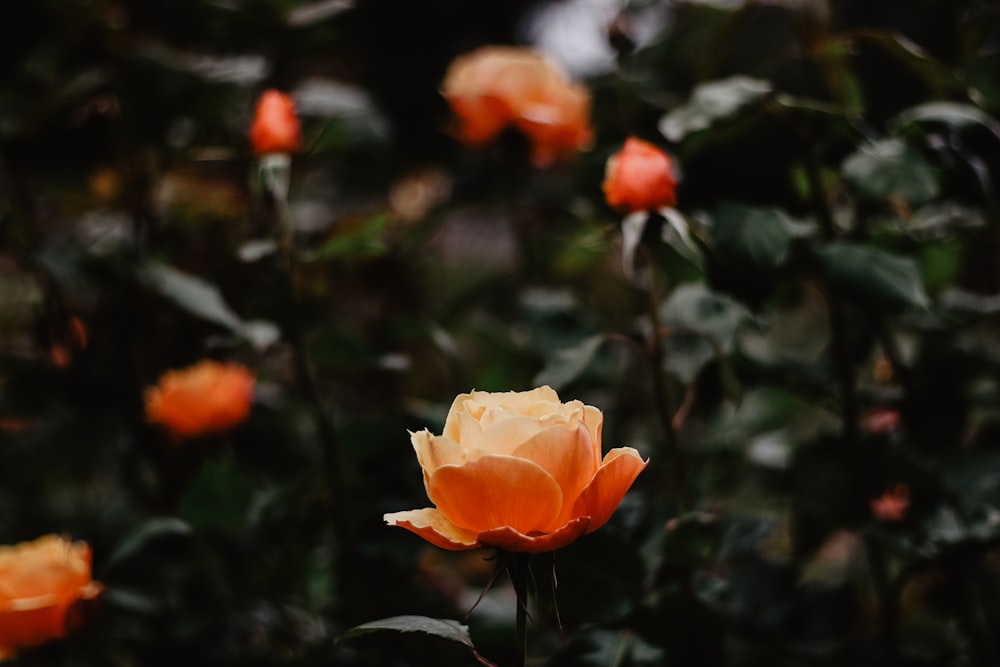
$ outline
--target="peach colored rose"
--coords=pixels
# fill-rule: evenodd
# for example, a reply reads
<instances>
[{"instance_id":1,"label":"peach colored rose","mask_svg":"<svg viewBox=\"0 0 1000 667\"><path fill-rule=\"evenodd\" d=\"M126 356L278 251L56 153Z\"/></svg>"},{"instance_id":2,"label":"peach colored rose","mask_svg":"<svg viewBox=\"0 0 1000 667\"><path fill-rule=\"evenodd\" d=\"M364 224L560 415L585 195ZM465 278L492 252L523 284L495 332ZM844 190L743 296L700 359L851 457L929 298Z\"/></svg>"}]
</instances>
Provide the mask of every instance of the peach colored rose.
<instances>
[{"instance_id":1,"label":"peach colored rose","mask_svg":"<svg viewBox=\"0 0 1000 667\"><path fill-rule=\"evenodd\" d=\"M601 459L602 412L579 401L560 402L557 392L546 386L525 392L488 393L475 391L458 396L450 409L442 435L433 435L427 430L411 433L411 441L421 465L427 494L436 507L385 514L385 522L411 530L436 546L457 551L486 546L517 552L542 552L558 549L605 524L639 473L648 465L632 447L616 448Z\"/></svg>"},{"instance_id":2,"label":"peach colored rose","mask_svg":"<svg viewBox=\"0 0 1000 667\"><path fill-rule=\"evenodd\" d=\"M264 92L258 100L255 116L249 132L251 143L255 153L261 155L276 153L293 153L301 150L301 130L294 100L286 94L272 89Z\"/></svg>"},{"instance_id":3,"label":"peach colored rose","mask_svg":"<svg viewBox=\"0 0 1000 667\"><path fill-rule=\"evenodd\" d=\"M670 159L666 153L654 145L631 136L625 142L623 148L608 159L603 187L607 203L612 207L626 213L653 210L665 207L672 207L676 202L675 188L676 183Z\"/></svg>"},{"instance_id":4,"label":"peach colored rose","mask_svg":"<svg viewBox=\"0 0 1000 667\"><path fill-rule=\"evenodd\" d=\"M157 385L146 392L145 401L146 416L149 423L160 423L177 436L190 437L226 430L244 421L248 415L253 401L255 378L246 368L238 364L224 364L208 360L204 360L193 366L182 370L169 371L161 376Z\"/></svg>"},{"instance_id":5,"label":"peach colored rose","mask_svg":"<svg viewBox=\"0 0 1000 667\"><path fill-rule=\"evenodd\" d=\"M532 161L537 166L545 166L557 159L571 156L589 147L592 139L592 131L589 124L590 94L584 86L572 83L546 59L536 52L521 48L488 46L458 57L449 68L443 83L443 92L458 120L456 135L462 141L471 145L483 144L495 138L504 128L515 127L528 137L532 145Z\"/></svg>"},{"instance_id":6,"label":"peach colored rose","mask_svg":"<svg viewBox=\"0 0 1000 667\"><path fill-rule=\"evenodd\" d=\"M57 535L47 535L32 541L10 546L0 546L0 660L11 658L20 650L40 645L48 641L66 636L67 630L67 613L76 602L95 599L101 592L103 586L91 580L91 551L87 543L70 541Z\"/></svg>"}]
</instances>

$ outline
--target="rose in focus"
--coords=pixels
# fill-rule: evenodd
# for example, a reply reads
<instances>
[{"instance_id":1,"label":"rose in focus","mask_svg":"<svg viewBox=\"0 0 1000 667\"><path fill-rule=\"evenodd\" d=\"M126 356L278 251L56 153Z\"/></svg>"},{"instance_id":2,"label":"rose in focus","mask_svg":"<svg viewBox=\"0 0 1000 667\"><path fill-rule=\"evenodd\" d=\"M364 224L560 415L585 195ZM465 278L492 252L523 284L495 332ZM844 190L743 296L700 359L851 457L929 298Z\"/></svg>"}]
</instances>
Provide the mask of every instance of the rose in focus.
<instances>
[{"instance_id":1,"label":"rose in focus","mask_svg":"<svg viewBox=\"0 0 1000 667\"><path fill-rule=\"evenodd\" d=\"M224 364L207 359L187 369L169 371L161 376L157 385L147 391L145 398L146 417L149 422L161 424L177 436L190 437L227 430L245 420L249 413L253 402L255 378L246 368L238 364Z\"/></svg>"},{"instance_id":2,"label":"rose in focus","mask_svg":"<svg viewBox=\"0 0 1000 667\"><path fill-rule=\"evenodd\" d=\"M655 145L631 136L625 142L622 149L607 160L603 189L608 205L625 213L654 210L673 206L676 202L676 181L669 156Z\"/></svg>"},{"instance_id":3,"label":"rose in focus","mask_svg":"<svg viewBox=\"0 0 1000 667\"><path fill-rule=\"evenodd\" d=\"M87 543L70 541L57 535L48 535L30 542L0 547L0 660L12 658L19 650L40 645L48 641L65 636L68 630L67 615L74 603L96 599L103 587L91 579L91 551Z\"/></svg>"},{"instance_id":4,"label":"rose in focus","mask_svg":"<svg viewBox=\"0 0 1000 667\"><path fill-rule=\"evenodd\" d=\"M442 436L425 430L410 434L421 467L427 494L436 507L385 514L385 522L411 530L436 546L457 551L486 546L517 552L542 552L558 549L605 524L647 462L631 447L613 449L601 458L602 412L579 401L561 402L555 391L546 386L525 392L474 392L458 396L449 411Z\"/></svg>"},{"instance_id":5,"label":"rose in focus","mask_svg":"<svg viewBox=\"0 0 1000 667\"><path fill-rule=\"evenodd\" d=\"M258 101L254 118L249 133L251 143L255 153L261 155L280 153L294 153L301 150L301 130L294 100L286 94L272 89L264 92Z\"/></svg>"},{"instance_id":6,"label":"rose in focus","mask_svg":"<svg viewBox=\"0 0 1000 667\"><path fill-rule=\"evenodd\" d=\"M492 140L505 128L514 127L527 136L532 146L532 161L537 166L546 166L558 158L571 156L590 146L592 131L589 124L590 96L586 88L571 82L545 58L536 52L523 48L487 46L459 57L450 66L443 83L443 92L458 120L457 135L460 140L471 145L480 145Z\"/></svg>"}]
</instances>

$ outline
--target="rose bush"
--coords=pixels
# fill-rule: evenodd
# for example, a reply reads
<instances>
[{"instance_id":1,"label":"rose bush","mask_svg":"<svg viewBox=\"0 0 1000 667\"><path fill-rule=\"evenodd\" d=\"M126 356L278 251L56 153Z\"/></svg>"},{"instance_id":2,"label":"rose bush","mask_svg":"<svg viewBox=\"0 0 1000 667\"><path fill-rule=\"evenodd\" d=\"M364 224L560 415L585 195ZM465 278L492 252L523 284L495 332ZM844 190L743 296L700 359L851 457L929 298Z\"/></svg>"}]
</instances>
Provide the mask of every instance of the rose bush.
<instances>
[{"instance_id":1,"label":"rose bush","mask_svg":"<svg viewBox=\"0 0 1000 667\"><path fill-rule=\"evenodd\" d=\"M463 550L486 546L517 552L542 552L561 548L585 533L592 532L606 523L639 473L648 465L633 447L616 448L601 458L602 412L579 401L561 402L555 391L546 386L525 392L488 393L475 391L457 396L448 414L442 435L433 435L427 430L411 433L411 441L421 465L427 494L436 507L385 514L387 524L401 526L444 549Z\"/></svg>"},{"instance_id":2,"label":"rose bush","mask_svg":"<svg viewBox=\"0 0 1000 667\"><path fill-rule=\"evenodd\" d=\"M68 630L67 613L77 601L96 599L103 587L91 579L91 551L87 543L71 541L56 535L47 535L30 542L0 547L0 660L11 658L20 650L40 645L50 640L64 637Z\"/></svg>"},{"instance_id":3,"label":"rose bush","mask_svg":"<svg viewBox=\"0 0 1000 667\"><path fill-rule=\"evenodd\" d=\"M676 202L676 181L669 156L655 145L631 136L625 142L621 150L610 157L607 162L603 189L608 205L625 213L653 210L665 207L672 207Z\"/></svg>"},{"instance_id":4,"label":"rose bush","mask_svg":"<svg viewBox=\"0 0 1000 667\"><path fill-rule=\"evenodd\" d=\"M161 424L176 436L189 437L227 430L245 420L252 406L254 392L255 378L246 368L238 364L224 364L207 359L187 369L169 371L161 377L157 386L149 389L145 397L145 408L147 420L151 423Z\"/></svg>"},{"instance_id":5,"label":"rose bush","mask_svg":"<svg viewBox=\"0 0 1000 667\"><path fill-rule=\"evenodd\" d=\"M536 166L544 166L559 158L570 156L590 146L592 131L589 124L590 96L586 88L571 82L545 58L536 52L523 48L489 46L458 57L449 68L443 83L443 92L458 120L456 134L460 140L472 145L482 144L494 139L505 127L514 126L528 137L532 145L532 159Z\"/></svg>"},{"instance_id":6,"label":"rose bush","mask_svg":"<svg viewBox=\"0 0 1000 667\"><path fill-rule=\"evenodd\" d=\"M280 153L293 153L301 150L301 129L294 100L286 94L276 90L267 90L259 98L254 118L249 133L251 143L255 153L261 155Z\"/></svg>"}]
</instances>

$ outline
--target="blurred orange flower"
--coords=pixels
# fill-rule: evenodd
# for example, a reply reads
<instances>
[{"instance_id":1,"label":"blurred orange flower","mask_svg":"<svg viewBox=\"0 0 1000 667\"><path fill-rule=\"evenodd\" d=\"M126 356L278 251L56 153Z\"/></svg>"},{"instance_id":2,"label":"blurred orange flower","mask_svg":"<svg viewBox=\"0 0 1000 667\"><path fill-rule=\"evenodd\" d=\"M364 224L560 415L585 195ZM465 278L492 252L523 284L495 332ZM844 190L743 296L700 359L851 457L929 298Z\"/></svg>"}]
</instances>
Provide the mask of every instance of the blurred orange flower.
<instances>
[{"instance_id":1,"label":"blurred orange flower","mask_svg":"<svg viewBox=\"0 0 1000 667\"><path fill-rule=\"evenodd\" d=\"M301 150L301 129L294 100L286 94L272 89L264 92L258 100L255 116L249 132L251 143L256 154L261 155L277 153L293 153Z\"/></svg>"},{"instance_id":2,"label":"blurred orange flower","mask_svg":"<svg viewBox=\"0 0 1000 667\"><path fill-rule=\"evenodd\" d=\"M625 142L622 149L608 159L603 187L607 203L612 207L625 213L652 210L673 206L676 202L676 181L669 156L655 145L631 136Z\"/></svg>"},{"instance_id":3,"label":"blurred orange flower","mask_svg":"<svg viewBox=\"0 0 1000 667\"><path fill-rule=\"evenodd\" d=\"M910 493L907 485L900 483L893 486L881 496L870 501L872 514L878 520L890 522L897 522L903 519L910 504Z\"/></svg>"},{"instance_id":4,"label":"blurred orange flower","mask_svg":"<svg viewBox=\"0 0 1000 667\"><path fill-rule=\"evenodd\" d=\"M601 459L602 412L577 400L562 404L556 392L547 386L524 392L489 393L476 391L456 397L447 417L442 436L432 435L427 429L411 434L411 441L422 469L427 494L436 507L385 514L387 524L404 527L439 547L452 550L466 550L484 546L515 552L542 552L558 549L605 524L639 473L648 465L632 447L616 448Z\"/></svg>"},{"instance_id":5,"label":"blurred orange flower","mask_svg":"<svg viewBox=\"0 0 1000 667\"><path fill-rule=\"evenodd\" d=\"M253 400L255 378L246 368L238 364L222 364L214 361L204 360L189 368L167 372L161 376L157 386L146 391L145 402L146 417L149 422L162 424L175 435L189 437L226 430L245 420L250 410Z\"/></svg>"},{"instance_id":6,"label":"blurred orange flower","mask_svg":"<svg viewBox=\"0 0 1000 667\"><path fill-rule=\"evenodd\" d=\"M40 645L50 640L64 637L68 631L67 614L73 605L79 601L94 600L100 593L103 587L91 579L91 549L85 542L73 542L57 535L47 535L32 541L10 546L0 546L0 660L11 658L19 650Z\"/></svg>"},{"instance_id":7,"label":"blurred orange flower","mask_svg":"<svg viewBox=\"0 0 1000 667\"><path fill-rule=\"evenodd\" d=\"M512 126L524 133L532 143L532 161L537 166L546 166L557 159L570 156L589 147L593 134L589 124L590 96L585 87L571 82L539 53L523 48L487 46L456 58L448 69L442 86L444 94L458 120L456 135L462 141L471 145L483 144L495 138L503 129Z\"/></svg>"}]
</instances>

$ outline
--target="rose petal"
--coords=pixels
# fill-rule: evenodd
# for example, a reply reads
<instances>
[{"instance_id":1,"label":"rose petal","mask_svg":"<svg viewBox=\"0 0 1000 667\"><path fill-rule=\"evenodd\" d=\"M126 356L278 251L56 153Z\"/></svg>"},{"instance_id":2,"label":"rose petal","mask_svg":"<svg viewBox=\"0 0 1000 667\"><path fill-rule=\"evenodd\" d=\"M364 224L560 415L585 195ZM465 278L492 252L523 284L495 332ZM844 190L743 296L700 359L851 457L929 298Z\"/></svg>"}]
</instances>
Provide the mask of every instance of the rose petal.
<instances>
[{"instance_id":1,"label":"rose petal","mask_svg":"<svg viewBox=\"0 0 1000 667\"><path fill-rule=\"evenodd\" d=\"M577 539L586 531L590 521L589 517L581 517L571 521L554 532L535 536L526 535L508 527L499 528L483 532L478 535L478 539L483 545L492 546L514 552L540 553L555 550L566 546Z\"/></svg>"},{"instance_id":2,"label":"rose petal","mask_svg":"<svg viewBox=\"0 0 1000 667\"><path fill-rule=\"evenodd\" d=\"M594 457L594 469L598 468L601 462L602 448L603 413L598 409L592 406L585 405L582 419L590 433L592 442Z\"/></svg>"},{"instance_id":3,"label":"rose petal","mask_svg":"<svg viewBox=\"0 0 1000 667\"><path fill-rule=\"evenodd\" d=\"M591 520L587 532L592 532L603 526L611 516L638 475L648 465L648 460L644 462L636 450L630 447L612 449L607 455L591 482L576 501L573 512L574 516L589 516Z\"/></svg>"},{"instance_id":4,"label":"rose petal","mask_svg":"<svg viewBox=\"0 0 1000 667\"><path fill-rule=\"evenodd\" d=\"M417 432L411 432L411 442L416 453L418 461L425 473L429 475L443 465L459 465L465 462L465 456L462 446L450 438L433 435L427 429Z\"/></svg>"},{"instance_id":5,"label":"rose petal","mask_svg":"<svg viewBox=\"0 0 1000 667\"><path fill-rule=\"evenodd\" d=\"M459 466L442 466L431 476L428 491L431 500L456 526L477 532L509 526L523 533L542 532L551 529L562 508L562 492L556 480L536 464L526 460L507 456L487 455Z\"/></svg>"},{"instance_id":6,"label":"rose petal","mask_svg":"<svg viewBox=\"0 0 1000 667\"><path fill-rule=\"evenodd\" d=\"M456 526L436 508L426 508L422 509L385 514L383 518L388 525L406 528L438 547L450 550L467 550L476 548L480 546L475 533L463 529Z\"/></svg>"},{"instance_id":7,"label":"rose petal","mask_svg":"<svg viewBox=\"0 0 1000 667\"><path fill-rule=\"evenodd\" d=\"M471 448L480 449L487 453L501 455L511 455L520 446L527 442L545 428L544 424L534 417L516 416L496 421L484 429L480 437L476 439L465 441L465 445Z\"/></svg>"},{"instance_id":8,"label":"rose petal","mask_svg":"<svg viewBox=\"0 0 1000 667\"><path fill-rule=\"evenodd\" d=\"M514 451L514 456L527 459L537 464L554 478L563 492L563 508L554 525L559 526L564 524L576 515L572 513L575 501L594 476L597 466L594 461L593 448L590 434L584 424L580 424L575 428L571 429L564 426L556 426L537 433L529 440Z\"/></svg>"}]
</instances>

